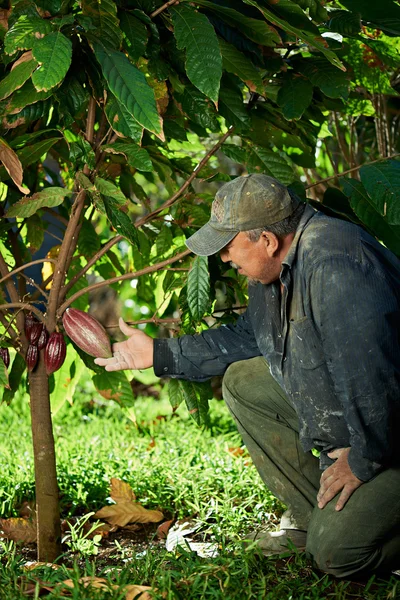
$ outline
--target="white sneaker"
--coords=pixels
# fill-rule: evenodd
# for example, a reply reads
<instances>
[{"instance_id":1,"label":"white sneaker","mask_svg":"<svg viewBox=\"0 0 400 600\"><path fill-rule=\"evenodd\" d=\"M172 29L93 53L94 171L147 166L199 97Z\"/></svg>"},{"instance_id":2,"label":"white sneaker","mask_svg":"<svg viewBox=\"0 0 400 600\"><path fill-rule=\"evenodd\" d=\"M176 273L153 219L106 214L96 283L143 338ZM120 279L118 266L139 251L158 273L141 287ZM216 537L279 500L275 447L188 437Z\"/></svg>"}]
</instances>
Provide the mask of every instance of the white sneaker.
<instances>
[{"instance_id":1,"label":"white sneaker","mask_svg":"<svg viewBox=\"0 0 400 600\"><path fill-rule=\"evenodd\" d=\"M256 545L262 552L266 556L270 556L282 554L287 552L293 550L293 546L301 551L305 550L306 545L307 533L306 531L291 529L286 530L281 530L273 532L268 532L262 531L249 534L245 539L245 543L248 545L256 543Z\"/></svg>"}]
</instances>

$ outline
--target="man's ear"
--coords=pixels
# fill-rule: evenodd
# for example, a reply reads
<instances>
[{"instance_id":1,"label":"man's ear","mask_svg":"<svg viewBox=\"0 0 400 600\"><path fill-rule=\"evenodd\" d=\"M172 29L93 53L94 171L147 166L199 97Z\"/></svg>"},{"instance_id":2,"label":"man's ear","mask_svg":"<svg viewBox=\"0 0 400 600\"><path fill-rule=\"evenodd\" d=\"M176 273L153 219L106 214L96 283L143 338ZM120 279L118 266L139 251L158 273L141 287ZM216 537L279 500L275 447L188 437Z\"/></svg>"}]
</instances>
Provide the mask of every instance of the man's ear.
<instances>
[{"instance_id":1,"label":"man's ear","mask_svg":"<svg viewBox=\"0 0 400 600\"><path fill-rule=\"evenodd\" d=\"M267 252L268 256L273 257L277 253L280 248L280 241L278 237L274 233L266 231L263 231L261 235Z\"/></svg>"}]
</instances>

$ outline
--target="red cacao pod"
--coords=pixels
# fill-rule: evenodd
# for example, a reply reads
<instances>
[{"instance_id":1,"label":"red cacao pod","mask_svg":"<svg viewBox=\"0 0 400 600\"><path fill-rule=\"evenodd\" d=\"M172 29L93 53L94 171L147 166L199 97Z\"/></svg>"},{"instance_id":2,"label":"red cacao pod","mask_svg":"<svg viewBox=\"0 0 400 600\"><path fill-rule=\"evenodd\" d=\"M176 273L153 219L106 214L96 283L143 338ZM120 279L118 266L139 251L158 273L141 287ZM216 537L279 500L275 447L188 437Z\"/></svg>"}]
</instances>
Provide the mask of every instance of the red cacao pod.
<instances>
[{"instance_id":1,"label":"red cacao pod","mask_svg":"<svg viewBox=\"0 0 400 600\"><path fill-rule=\"evenodd\" d=\"M0 348L0 357L3 361L7 369L9 367L10 361L10 357L8 348Z\"/></svg>"},{"instance_id":2,"label":"red cacao pod","mask_svg":"<svg viewBox=\"0 0 400 600\"><path fill-rule=\"evenodd\" d=\"M33 325L38 323L38 319L34 316L32 312L29 312L25 317L25 333L29 341L31 333L31 329Z\"/></svg>"},{"instance_id":3,"label":"red cacao pod","mask_svg":"<svg viewBox=\"0 0 400 600\"><path fill-rule=\"evenodd\" d=\"M26 362L28 370L29 371L33 371L37 363L39 355L39 351L38 350L37 345L35 345L29 344L26 356Z\"/></svg>"},{"instance_id":4,"label":"red cacao pod","mask_svg":"<svg viewBox=\"0 0 400 600\"><path fill-rule=\"evenodd\" d=\"M46 347L49 336L47 329L43 326L42 331L38 340L37 345L39 350L41 350Z\"/></svg>"},{"instance_id":5,"label":"red cacao pod","mask_svg":"<svg viewBox=\"0 0 400 600\"><path fill-rule=\"evenodd\" d=\"M103 326L92 316L78 309L68 308L63 315L63 324L65 331L71 340L82 350L93 357L110 358L112 354L110 342L108 335Z\"/></svg>"},{"instance_id":6,"label":"red cacao pod","mask_svg":"<svg viewBox=\"0 0 400 600\"><path fill-rule=\"evenodd\" d=\"M64 338L62 334L57 332L53 332L50 336L45 349L44 359L45 363L46 371L47 375L50 375L59 369L62 365L65 359L66 353L66 344Z\"/></svg>"},{"instance_id":7,"label":"red cacao pod","mask_svg":"<svg viewBox=\"0 0 400 600\"><path fill-rule=\"evenodd\" d=\"M31 345L38 345L38 342L44 327L43 323L39 322L34 322L29 329L27 333L27 337L28 341Z\"/></svg>"}]
</instances>

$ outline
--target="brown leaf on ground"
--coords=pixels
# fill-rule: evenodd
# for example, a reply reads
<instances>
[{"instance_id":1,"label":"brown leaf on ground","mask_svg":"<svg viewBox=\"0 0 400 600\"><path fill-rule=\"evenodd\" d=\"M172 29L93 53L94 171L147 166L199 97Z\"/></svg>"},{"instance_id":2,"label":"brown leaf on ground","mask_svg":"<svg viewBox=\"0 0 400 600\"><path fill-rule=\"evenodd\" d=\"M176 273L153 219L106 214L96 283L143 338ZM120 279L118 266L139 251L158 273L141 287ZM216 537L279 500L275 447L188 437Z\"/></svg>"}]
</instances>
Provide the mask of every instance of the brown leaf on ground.
<instances>
[{"instance_id":1,"label":"brown leaf on ground","mask_svg":"<svg viewBox=\"0 0 400 600\"><path fill-rule=\"evenodd\" d=\"M0 536L18 542L31 543L36 542L37 536L37 529L36 522L23 518L12 518L8 519L0 519L0 528L4 534Z\"/></svg>"},{"instance_id":2,"label":"brown leaf on ground","mask_svg":"<svg viewBox=\"0 0 400 600\"><path fill-rule=\"evenodd\" d=\"M25 518L30 518L34 520L36 519L36 505L35 501L24 501L21 506L19 510L19 516Z\"/></svg>"},{"instance_id":3,"label":"brown leaf on ground","mask_svg":"<svg viewBox=\"0 0 400 600\"><path fill-rule=\"evenodd\" d=\"M151 600L152 596L146 592L152 588L148 586L132 585L126 585L123 590L126 591L126 600L133 600L137 599L144 600Z\"/></svg>"},{"instance_id":4,"label":"brown leaf on ground","mask_svg":"<svg viewBox=\"0 0 400 600\"><path fill-rule=\"evenodd\" d=\"M129 523L142 523L159 522L164 518L162 513L159 511L146 509L138 503L125 501L114 505L104 507L95 513L96 518L104 519L111 524L123 527Z\"/></svg>"},{"instance_id":5,"label":"brown leaf on ground","mask_svg":"<svg viewBox=\"0 0 400 600\"><path fill-rule=\"evenodd\" d=\"M116 478L111 478L111 491L110 495L114 502L118 503L126 501L134 502L137 499L130 485L123 481Z\"/></svg>"},{"instance_id":6,"label":"brown leaf on ground","mask_svg":"<svg viewBox=\"0 0 400 600\"><path fill-rule=\"evenodd\" d=\"M105 589L109 591L110 587L107 580L108 579L91 576L86 576L79 578L77 582L71 579L66 580L57 585L62 586L70 588L76 587L76 583L81 584L86 588L89 587L93 587L99 589Z\"/></svg>"},{"instance_id":7,"label":"brown leaf on ground","mask_svg":"<svg viewBox=\"0 0 400 600\"><path fill-rule=\"evenodd\" d=\"M173 522L173 520L169 520L159 525L156 532L159 539L166 539L167 537L168 531L171 526Z\"/></svg>"},{"instance_id":8,"label":"brown leaf on ground","mask_svg":"<svg viewBox=\"0 0 400 600\"><path fill-rule=\"evenodd\" d=\"M23 570L28 571L30 571L40 567L46 567L51 568L55 570L62 568L62 566L54 563L48 563L40 561L31 561L33 562L28 562L23 565Z\"/></svg>"},{"instance_id":9,"label":"brown leaf on ground","mask_svg":"<svg viewBox=\"0 0 400 600\"><path fill-rule=\"evenodd\" d=\"M22 594L29 597L31 596L36 598L38 597L54 591L54 585L50 582L46 582L39 579L32 581L31 580L27 581L25 578L21 577L19 580L19 588Z\"/></svg>"},{"instance_id":10,"label":"brown leaf on ground","mask_svg":"<svg viewBox=\"0 0 400 600\"><path fill-rule=\"evenodd\" d=\"M229 447L228 450L229 454L236 457L243 456L244 452L245 454L245 449L244 449L240 447Z\"/></svg>"}]
</instances>

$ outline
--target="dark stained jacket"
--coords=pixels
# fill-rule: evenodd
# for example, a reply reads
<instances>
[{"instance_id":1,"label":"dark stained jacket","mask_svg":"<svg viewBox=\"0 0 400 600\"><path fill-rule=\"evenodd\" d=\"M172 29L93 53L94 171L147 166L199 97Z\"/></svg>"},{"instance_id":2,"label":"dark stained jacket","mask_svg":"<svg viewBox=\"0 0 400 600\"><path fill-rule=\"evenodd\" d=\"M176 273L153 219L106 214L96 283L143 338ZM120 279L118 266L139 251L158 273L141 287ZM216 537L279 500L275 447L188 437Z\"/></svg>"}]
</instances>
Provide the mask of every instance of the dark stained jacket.
<instances>
[{"instance_id":1,"label":"dark stained jacket","mask_svg":"<svg viewBox=\"0 0 400 600\"><path fill-rule=\"evenodd\" d=\"M249 286L249 306L234 324L208 330L199 335L155 341L154 366L157 375L200 381L223 374L230 363L260 355L266 358L273 376L282 387L295 408L299 417L301 442L305 451L315 448L321 451L321 469L332 463L327 454L331 449L350 446L349 463L354 475L366 482L386 466L400 463L400 261L360 227L342 220L330 217L307 206L294 239L282 265L280 281L268 285L258 284Z\"/></svg>"}]
</instances>

